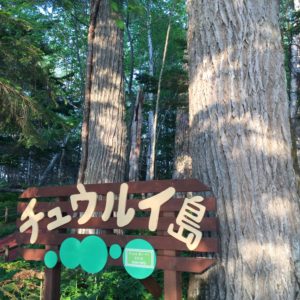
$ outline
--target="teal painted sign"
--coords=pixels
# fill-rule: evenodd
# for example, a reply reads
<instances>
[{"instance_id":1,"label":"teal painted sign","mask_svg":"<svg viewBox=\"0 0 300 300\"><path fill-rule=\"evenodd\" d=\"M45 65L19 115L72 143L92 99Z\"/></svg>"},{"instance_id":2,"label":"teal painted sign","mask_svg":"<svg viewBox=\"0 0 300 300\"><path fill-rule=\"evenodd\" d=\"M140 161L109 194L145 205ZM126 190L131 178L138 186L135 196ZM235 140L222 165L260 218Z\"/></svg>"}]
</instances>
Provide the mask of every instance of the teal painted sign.
<instances>
[{"instance_id":1,"label":"teal painted sign","mask_svg":"<svg viewBox=\"0 0 300 300\"><path fill-rule=\"evenodd\" d=\"M156 255L155 251L150 243L142 239L136 239L129 242L126 246L123 253L123 260L124 266L127 272L133 277L137 279L142 279L146 278L152 274L155 268L156 264Z\"/></svg>"},{"instance_id":2,"label":"teal painted sign","mask_svg":"<svg viewBox=\"0 0 300 300\"><path fill-rule=\"evenodd\" d=\"M121 257L126 271L134 278L139 279L145 279L153 273L156 265L156 254L154 249L150 243L142 239L135 239L129 242L125 247L122 256L122 248L117 244L111 245L109 252L105 241L98 236L92 235L85 238L81 241L73 237L65 239L62 243L59 252L59 257L62 264L69 269L73 269L80 266L84 270L89 273L94 274L102 271L106 264L109 255L113 259L117 259ZM45 255L44 259L45 265L49 268L54 268L58 261L58 254L50 249Z\"/></svg>"}]
</instances>

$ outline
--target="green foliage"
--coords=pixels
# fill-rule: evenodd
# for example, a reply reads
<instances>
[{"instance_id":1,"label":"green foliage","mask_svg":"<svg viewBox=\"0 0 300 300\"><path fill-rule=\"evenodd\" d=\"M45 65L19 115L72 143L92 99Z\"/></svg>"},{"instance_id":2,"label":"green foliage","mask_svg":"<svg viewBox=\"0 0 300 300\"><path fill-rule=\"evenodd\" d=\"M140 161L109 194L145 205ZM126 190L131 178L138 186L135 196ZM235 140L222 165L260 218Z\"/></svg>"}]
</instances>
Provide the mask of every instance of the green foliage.
<instances>
[{"instance_id":1,"label":"green foliage","mask_svg":"<svg viewBox=\"0 0 300 300\"><path fill-rule=\"evenodd\" d=\"M6 263L0 262L0 276L1 280L0 285L0 298L4 300L9 299L40 299L42 274L41 271L41 263L32 263L24 261L14 261L16 262Z\"/></svg>"},{"instance_id":2,"label":"green foliage","mask_svg":"<svg viewBox=\"0 0 300 300\"><path fill-rule=\"evenodd\" d=\"M153 299L151 295L147 292L145 290L143 286L139 281L132 278L123 270L120 268L112 268L108 271L105 271L92 276L80 270L73 270L64 269L62 275L63 278L62 283L62 299L78 299L100 299L141 299Z\"/></svg>"},{"instance_id":3,"label":"green foliage","mask_svg":"<svg viewBox=\"0 0 300 300\"><path fill-rule=\"evenodd\" d=\"M291 47L293 40L293 36L300 33L300 11L295 11L293 7L293 0L281 0L280 5L280 16L279 21L281 30L283 47L284 48L285 62L286 77L287 79L288 95L290 95L291 68Z\"/></svg>"}]
</instances>

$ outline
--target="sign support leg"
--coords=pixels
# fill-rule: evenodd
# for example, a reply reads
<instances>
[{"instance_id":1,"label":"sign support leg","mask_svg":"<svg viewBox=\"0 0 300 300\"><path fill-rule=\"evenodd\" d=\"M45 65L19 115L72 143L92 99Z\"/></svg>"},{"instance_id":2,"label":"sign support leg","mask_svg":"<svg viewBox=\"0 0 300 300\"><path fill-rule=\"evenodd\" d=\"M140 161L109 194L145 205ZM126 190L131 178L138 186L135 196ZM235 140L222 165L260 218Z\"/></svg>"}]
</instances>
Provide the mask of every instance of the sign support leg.
<instances>
[{"instance_id":1,"label":"sign support leg","mask_svg":"<svg viewBox=\"0 0 300 300\"><path fill-rule=\"evenodd\" d=\"M182 298L182 291L181 276L181 272L171 271L164 271L164 299L167 300L181 300Z\"/></svg>"},{"instance_id":2,"label":"sign support leg","mask_svg":"<svg viewBox=\"0 0 300 300\"><path fill-rule=\"evenodd\" d=\"M57 264L54 268L50 269L46 267L45 268L44 288L43 293L43 300L59 300L60 298L60 288L61 268L61 263L57 263Z\"/></svg>"}]
</instances>

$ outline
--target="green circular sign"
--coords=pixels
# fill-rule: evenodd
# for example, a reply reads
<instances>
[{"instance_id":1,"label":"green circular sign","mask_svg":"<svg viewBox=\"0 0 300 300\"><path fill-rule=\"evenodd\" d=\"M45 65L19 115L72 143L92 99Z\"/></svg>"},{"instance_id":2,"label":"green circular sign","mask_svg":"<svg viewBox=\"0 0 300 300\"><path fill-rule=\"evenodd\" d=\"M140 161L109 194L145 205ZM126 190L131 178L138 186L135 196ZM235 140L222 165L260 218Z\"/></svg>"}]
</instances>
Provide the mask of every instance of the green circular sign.
<instances>
[{"instance_id":1,"label":"green circular sign","mask_svg":"<svg viewBox=\"0 0 300 300\"><path fill-rule=\"evenodd\" d=\"M80 255L79 251L81 247L81 244L79 240L71 237L63 241L60 248L60 253L59 251L61 261L64 266L70 269L74 269L75 268L79 265L80 261Z\"/></svg>"},{"instance_id":2,"label":"green circular sign","mask_svg":"<svg viewBox=\"0 0 300 300\"><path fill-rule=\"evenodd\" d=\"M118 259L121 255L122 254L122 250L120 246L121 245L116 244L112 244L109 250L109 252L110 256L114 259Z\"/></svg>"},{"instance_id":3,"label":"green circular sign","mask_svg":"<svg viewBox=\"0 0 300 300\"><path fill-rule=\"evenodd\" d=\"M83 270L87 271L86 272L94 274L102 270L106 264L108 256L108 254L107 247L105 243L100 237L96 236L88 236L82 240L79 253L80 259L80 264Z\"/></svg>"},{"instance_id":4,"label":"green circular sign","mask_svg":"<svg viewBox=\"0 0 300 300\"><path fill-rule=\"evenodd\" d=\"M154 249L150 243L145 240L141 239L134 239L127 244L124 249L123 254L123 262L125 269L133 278L138 279L143 279L149 277L153 272L155 268L156 264L156 254Z\"/></svg>"},{"instance_id":5,"label":"green circular sign","mask_svg":"<svg viewBox=\"0 0 300 300\"><path fill-rule=\"evenodd\" d=\"M56 252L55 252L51 250L49 251L45 254L44 261L46 266L51 269L52 268L54 268L56 266L58 259Z\"/></svg>"}]
</instances>

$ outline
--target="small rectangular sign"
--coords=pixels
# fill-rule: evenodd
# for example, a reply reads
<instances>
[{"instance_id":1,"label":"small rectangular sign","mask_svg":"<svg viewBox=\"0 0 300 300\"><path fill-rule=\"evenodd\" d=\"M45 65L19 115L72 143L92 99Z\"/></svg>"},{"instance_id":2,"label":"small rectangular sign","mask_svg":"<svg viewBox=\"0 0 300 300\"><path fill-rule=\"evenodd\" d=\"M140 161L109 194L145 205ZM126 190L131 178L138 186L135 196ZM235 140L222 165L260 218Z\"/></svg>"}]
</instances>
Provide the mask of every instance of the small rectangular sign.
<instances>
[{"instance_id":1,"label":"small rectangular sign","mask_svg":"<svg viewBox=\"0 0 300 300\"><path fill-rule=\"evenodd\" d=\"M128 248L126 249L125 250L125 266L141 268L154 268L154 252L153 250L139 249L134 249Z\"/></svg>"}]
</instances>

